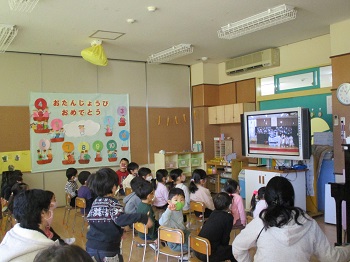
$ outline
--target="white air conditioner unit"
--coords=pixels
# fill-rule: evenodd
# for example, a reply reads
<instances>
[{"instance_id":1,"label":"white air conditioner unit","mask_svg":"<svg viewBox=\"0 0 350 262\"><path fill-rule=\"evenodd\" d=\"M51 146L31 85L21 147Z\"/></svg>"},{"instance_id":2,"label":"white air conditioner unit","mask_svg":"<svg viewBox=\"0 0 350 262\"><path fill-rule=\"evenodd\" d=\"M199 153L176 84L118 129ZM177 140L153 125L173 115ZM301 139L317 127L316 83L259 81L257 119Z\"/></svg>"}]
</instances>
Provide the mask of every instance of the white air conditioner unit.
<instances>
[{"instance_id":1,"label":"white air conditioner unit","mask_svg":"<svg viewBox=\"0 0 350 262\"><path fill-rule=\"evenodd\" d=\"M234 58L230 60L226 61L226 74L231 75L248 71L249 70L254 70L271 67L280 66L280 57L278 48L271 48L266 50L265 50L246 55L239 57Z\"/></svg>"}]
</instances>

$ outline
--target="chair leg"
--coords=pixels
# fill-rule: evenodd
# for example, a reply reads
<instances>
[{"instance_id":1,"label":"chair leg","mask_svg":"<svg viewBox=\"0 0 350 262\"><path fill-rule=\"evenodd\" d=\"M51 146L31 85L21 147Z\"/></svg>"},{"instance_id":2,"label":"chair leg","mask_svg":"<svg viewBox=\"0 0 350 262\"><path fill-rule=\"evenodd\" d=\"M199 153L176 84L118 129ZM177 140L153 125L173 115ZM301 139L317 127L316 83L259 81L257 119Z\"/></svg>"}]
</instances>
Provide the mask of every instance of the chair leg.
<instances>
[{"instance_id":1,"label":"chair leg","mask_svg":"<svg viewBox=\"0 0 350 262\"><path fill-rule=\"evenodd\" d=\"M132 239L130 250L129 257L129 258L128 262L130 262L133 248L134 242Z\"/></svg>"}]
</instances>

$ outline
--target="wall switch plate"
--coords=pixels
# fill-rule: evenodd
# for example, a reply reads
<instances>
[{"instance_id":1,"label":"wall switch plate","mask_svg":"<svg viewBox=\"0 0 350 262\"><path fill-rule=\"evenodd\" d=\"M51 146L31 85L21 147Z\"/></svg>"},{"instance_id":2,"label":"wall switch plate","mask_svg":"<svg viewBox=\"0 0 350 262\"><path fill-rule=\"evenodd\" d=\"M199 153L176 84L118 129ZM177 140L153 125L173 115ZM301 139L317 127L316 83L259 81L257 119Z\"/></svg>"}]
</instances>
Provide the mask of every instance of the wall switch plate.
<instances>
[{"instance_id":1,"label":"wall switch plate","mask_svg":"<svg viewBox=\"0 0 350 262\"><path fill-rule=\"evenodd\" d=\"M333 124L334 126L338 126L339 124L339 119L338 115L334 115L333 118Z\"/></svg>"},{"instance_id":2,"label":"wall switch plate","mask_svg":"<svg viewBox=\"0 0 350 262\"><path fill-rule=\"evenodd\" d=\"M345 117L340 117L340 123L343 125L345 125Z\"/></svg>"}]
</instances>

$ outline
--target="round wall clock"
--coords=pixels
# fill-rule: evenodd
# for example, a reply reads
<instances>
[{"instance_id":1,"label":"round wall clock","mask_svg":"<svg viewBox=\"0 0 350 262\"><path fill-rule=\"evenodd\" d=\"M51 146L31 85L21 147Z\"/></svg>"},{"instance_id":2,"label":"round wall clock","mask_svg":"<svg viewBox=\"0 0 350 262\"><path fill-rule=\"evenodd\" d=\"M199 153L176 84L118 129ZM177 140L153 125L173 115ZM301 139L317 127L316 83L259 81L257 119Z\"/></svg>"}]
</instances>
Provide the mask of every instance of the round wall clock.
<instances>
[{"instance_id":1,"label":"round wall clock","mask_svg":"<svg viewBox=\"0 0 350 262\"><path fill-rule=\"evenodd\" d=\"M338 101L344 105L350 105L350 84L348 83L344 83L340 85L339 86L337 90L336 94Z\"/></svg>"}]
</instances>

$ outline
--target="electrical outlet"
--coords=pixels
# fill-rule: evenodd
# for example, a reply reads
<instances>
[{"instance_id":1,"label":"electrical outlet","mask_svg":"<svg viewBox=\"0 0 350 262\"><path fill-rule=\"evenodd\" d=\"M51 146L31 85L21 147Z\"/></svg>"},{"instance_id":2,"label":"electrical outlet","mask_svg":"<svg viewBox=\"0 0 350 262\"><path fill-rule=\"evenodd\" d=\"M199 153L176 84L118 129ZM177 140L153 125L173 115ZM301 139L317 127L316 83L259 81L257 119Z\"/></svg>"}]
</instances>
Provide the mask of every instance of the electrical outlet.
<instances>
[{"instance_id":1,"label":"electrical outlet","mask_svg":"<svg viewBox=\"0 0 350 262\"><path fill-rule=\"evenodd\" d=\"M340 117L340 123L345 126L345 117Z\"/></svg>"}]
</instances>

